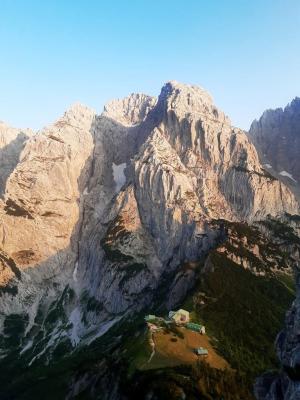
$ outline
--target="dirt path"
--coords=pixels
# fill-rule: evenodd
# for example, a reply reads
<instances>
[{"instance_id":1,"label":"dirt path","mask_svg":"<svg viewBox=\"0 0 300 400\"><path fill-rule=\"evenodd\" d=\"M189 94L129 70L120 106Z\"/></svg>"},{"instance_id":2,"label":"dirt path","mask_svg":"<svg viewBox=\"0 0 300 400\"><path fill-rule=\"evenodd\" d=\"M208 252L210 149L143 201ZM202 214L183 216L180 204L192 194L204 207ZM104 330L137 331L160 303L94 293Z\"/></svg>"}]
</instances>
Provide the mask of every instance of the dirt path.
<instances>
[{"instance_id":1,"label":"dirt path","mask_svg":"<svg viewBox=\"0 0 300 400\"><path fill-rule=\"evenodd\" d=\"M152 332L151 337L149 340L149 343L151 347L152 351L150 356L147 362L148 363L150 363L155 354L155 346L154 335Z\"/></svg>"}]
</instances>

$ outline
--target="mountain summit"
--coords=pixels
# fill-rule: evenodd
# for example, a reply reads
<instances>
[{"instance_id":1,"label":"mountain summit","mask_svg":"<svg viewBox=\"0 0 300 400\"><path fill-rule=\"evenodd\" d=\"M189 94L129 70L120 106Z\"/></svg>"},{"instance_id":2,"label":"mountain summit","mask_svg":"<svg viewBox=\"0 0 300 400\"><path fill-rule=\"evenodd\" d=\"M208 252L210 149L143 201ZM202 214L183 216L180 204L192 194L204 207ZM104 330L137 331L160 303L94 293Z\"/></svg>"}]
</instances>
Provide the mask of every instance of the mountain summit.
<instances>
[{"instance_id":1,"label":"mountain summit","mask_svg":"<svg viewBox=\"0 0 300 400\"><path fill-rule=\"evenodd\" d=\"M251 139L256 146L258 150L261 160L266 164L266 168L274 172L288 184L295 193L300 194L300 166L299 162L300 146L300 98L296 97L293 101L284 108L271 109L264 112L260 119L253 122L250 128L249 135Z\"/></svg>"}]
</instances>

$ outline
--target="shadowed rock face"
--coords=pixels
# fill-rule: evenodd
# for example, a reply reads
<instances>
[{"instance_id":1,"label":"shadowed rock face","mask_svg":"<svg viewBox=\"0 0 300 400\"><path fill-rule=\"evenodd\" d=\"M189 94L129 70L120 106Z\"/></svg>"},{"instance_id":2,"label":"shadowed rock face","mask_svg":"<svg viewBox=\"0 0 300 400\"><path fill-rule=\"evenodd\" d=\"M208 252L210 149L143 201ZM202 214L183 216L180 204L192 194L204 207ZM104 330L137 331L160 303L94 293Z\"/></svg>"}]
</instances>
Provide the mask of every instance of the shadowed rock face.
<instances>
[{"instance_id":1,"label":"shadowed rock face","mask_svg":"<svg viewBox=\"0 0 300 400\"><path fill-rule=\"evenodd\" d=\"M291 103L287 105L284 109L280 108L273 110L268 110L264 112L260 119L253 122L250 128L249 135L259 151L260 156L264 163L269 164L267 168L271 168L292 187L296 187L299 193L300 183L300 163L299 159L300 149L300 98L296 97Z\"/></svg>"},{"instance_id":2,"label":"shadowed rock face","mask_svg":"<svg viewBox=\"0 0 300 400\"><path fill-rule=\"evenodd\" d=\"M273 373L269 372L262 376L256 381L255 388L255 395L258 400L296 400L300 398L300 342L299 338L300 326L300 276L298 270L297 283L297 296L286 316L285 326L278 336L276 342L277 355L281 365L281 371L278 373Z\"/></svg>"},{"instance_id":3,"label":"shadowed rock face","mask_svg":"<svg viewBox=\"0 0 300 400\"><path fill-rule=\"evenodd\" d=\"M22 130L10 127L0 121L0 196L3 197L5 190L7 180L19 161L21 151L22 151L25 143L28 138L34 134L30 129Z\"/></svg>"},{"instance_id":4,"label":"shadowed rock face","mask_svg":"<svg viewBox=\"0 0 300 400\"><path fill-rule=\"evenodd\" d=\"M164 86L158 99L139 94L109 103L101 116L81 105L75 105L55 123L26 141L18 162L7 179L4 200L0 205L0 235L1 257L0 282L3 289L0 296L0 329L10 314L25 315L26 327L21 347L30 365L40 358L51 357L51 350L63 340L72 348L80 343L89 343L108 329L125 314L141 309L153 301L162 282L167 282L164 290L171 288L174 301L179 302L193 282L194 272L184 275L181 283L175 282L177 270L181 263L200 259L219 242L223 230L210 223L220 218L236 221L253 221L263 219L268 215L298 214L299 207L293 195L287 187L265 171L259 161L257 153L244 132L231 126L230 120L214 106L212 99L202 88L170 82ZM31 348L38 331L41 349ZM7 346L1 350L4 355L10 352ZM118 165L122 172L116 179L116 172ZM173 305L169 299L168 308Z\"/></svg>"}]
</instances>

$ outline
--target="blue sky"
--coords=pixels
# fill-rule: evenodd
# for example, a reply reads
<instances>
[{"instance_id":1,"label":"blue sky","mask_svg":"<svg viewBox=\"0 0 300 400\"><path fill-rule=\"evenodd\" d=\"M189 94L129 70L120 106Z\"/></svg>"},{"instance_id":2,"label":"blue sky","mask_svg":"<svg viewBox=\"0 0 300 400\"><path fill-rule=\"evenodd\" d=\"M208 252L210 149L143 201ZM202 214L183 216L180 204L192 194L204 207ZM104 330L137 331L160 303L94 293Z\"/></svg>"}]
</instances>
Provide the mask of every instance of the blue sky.
<instances>
[{"instance_id":1,"label":"blue sky","mask_svg":"<svg viewBox=\"0 0 300 400\"><path fill-rule=\"evenodd\" d=\"M73 103L78 101L101 111L106 100L125 96L132 92L142 92L157 96L163 83L172 79L202 86L212 94L216 104L228 114L235 125L248 129L250 123L266 109L285 105L300 93L300 0L294 0L138 0L114 0L109 1L93 0L0 0L0 119L14 126L40 128L55 120Z\"/></svg>"}]
</instances>

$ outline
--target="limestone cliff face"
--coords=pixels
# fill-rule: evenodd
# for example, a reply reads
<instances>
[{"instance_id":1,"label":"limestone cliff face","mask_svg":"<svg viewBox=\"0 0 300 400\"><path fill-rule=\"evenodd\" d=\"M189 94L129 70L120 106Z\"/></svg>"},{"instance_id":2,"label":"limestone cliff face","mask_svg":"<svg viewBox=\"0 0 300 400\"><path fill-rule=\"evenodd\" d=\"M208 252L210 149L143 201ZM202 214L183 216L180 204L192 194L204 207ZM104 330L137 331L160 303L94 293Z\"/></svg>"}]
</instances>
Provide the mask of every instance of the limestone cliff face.
<instances>
[{"instance_id":1,"label":"limestone cliff face","mask_svg":"<svg viewBox=\"0 0 300 400\"><path fill-rule=\"evenodd\" d=\"M140 124L147 116L149 112L154 106L157 100L153 97L142 94L133 94L123 99L113 100L106 104L102 115L112 119L126 126L130 126Z\"/></svg>"},{"instance_id":2,"label":"limestone cliff face","mask_svg":"<svg viewBox=\"0 0 300 400\"><path fill-rule=\"evenodd\" d=\"M9 314L22 315L26 323L19 345L30 365L44 356L49 361L49 351L63 341L72 347L80 343L88 343L103 334L126 314L142 308L154 301L161 287L167 292L165 301L168 308L182 299L193 282L194 272L182 273L178 269L180 265L200 259L216 246L222 236L222 229L211 221L221 218L233 221L253 221L285 214L298 214L299 207L293 195L287 187L264 170L259 161L257 153L244 132L231 126L229 119L215 107L211 98L203 89L170 81L164 86L158 99L139 94L109 103L100 116L83 106L75 105L56 123L26 140L19 160L7 178L3 202L0 206L0 328L5 326ZM3 350L3 355L10 351L7 345Z\"/></svg>"},{"instance_id":3,"label":"limestone cliff face","mask_svg":"<svg viewBox=\"0 0 300 400\"><path fill-rule=\"evenodd\" d=\"M273 110L268 110L263 113L259 120L255 120L252 124L249 132L249 136L256 146L259 152L261 158L268 168L273 171L299 194L300 180L300 165L299 161L300 147L300 98L296 97L291 103L287 105L284 109L280 108Z\"/></svg>"},{"instance_id":4,"label":"limestone cliff face","mask_svg":"<svg viewBox=\"0 0 300 400\"><path fill-rule=\"evenodd\" d=\"M19 161L20 154L23 148L25 142L29 137L33 135L33 131L27 129L23 130L10 127L4 123L0 121L0 196L2 197L5 191L6 182L10 174L14 169Z\"/></svg>"},{"instance_id":5,"label":"limestone cliff face","mask_svg":"<svg viewBox=\"0 0 300 400\"><path fill-rule=\"evenodd\" d=\"M70 237L79 217L80 191L84 192L82 186L86 178L86 173L93 146L93 140L91 129L94 113L83 106L76 105L72 108L58 121L52 126L28 139L22 152L19 161L7 180L4 198L4 203L0 210L1 215L0 240L2 250L11 256L19 269L25 269L45 261L70 245Z\"/></svg>"},{"instance_id":6,"label":"limestone cliff face","mask_svg":"<svg viewBox=\"0 0 300 400\"><path fill-rule=\"evenodd\" d=\"M164 86L157 104L152 113L156 116L156 127L150 134L148 140L139 153L136 164L142 164L135 170L140 174L148 174L160 177L165 192L163 198L168 198L170 189L167 185L172 176L185 182L182 186L181 199L187 206L195 201L194 214L198 214L199 218L192 217L193 219L214 218L222 217L235 220L254 220L264 218L267 214L278 215L285 211L293 213L299 208L291 192L282 184L263 169L258 159L257 152L243 131L231 126L229 119L215 107L209 95L200 88L180 84L176 82L170 82ZM148 157L140 152L151 152L151 157L147 163L143 158ZM140 175L137 187L141 188L144 177ZM152 162L164 169L152 168ZM157 193L156 189L148 186L151 193ZM169 162L172 168L166 167ZM157 181L152 179L151 184Z\"/></svg>"}]
</instances>

